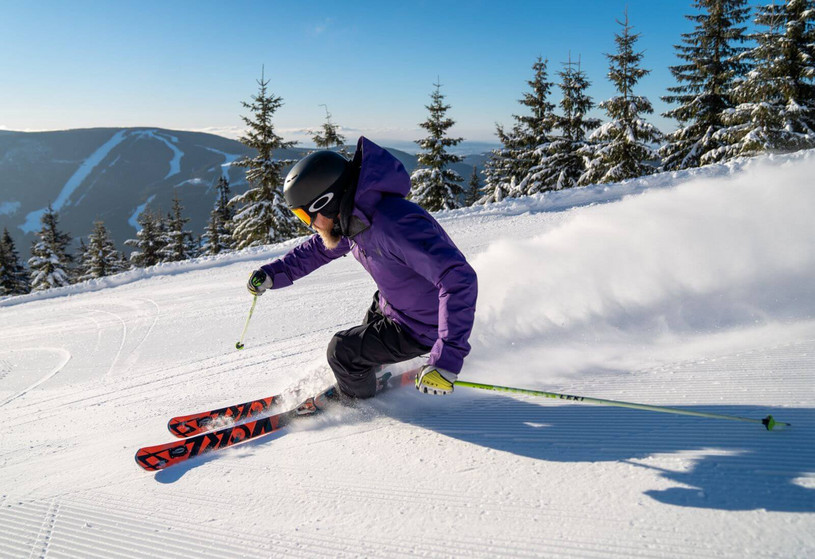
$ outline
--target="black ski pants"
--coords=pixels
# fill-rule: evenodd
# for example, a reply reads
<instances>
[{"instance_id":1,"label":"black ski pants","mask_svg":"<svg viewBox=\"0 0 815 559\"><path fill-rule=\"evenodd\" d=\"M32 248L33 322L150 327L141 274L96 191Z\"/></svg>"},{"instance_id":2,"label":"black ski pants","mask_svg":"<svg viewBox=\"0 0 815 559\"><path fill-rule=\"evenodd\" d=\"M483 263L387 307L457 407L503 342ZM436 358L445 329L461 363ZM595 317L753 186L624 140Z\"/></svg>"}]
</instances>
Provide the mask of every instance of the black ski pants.
<instances>
[{"instance_id":1,"label":"black ski pants","mask_svg":"<svg viewBox=\"0 0 815 559\"><path fill-rule=\"evenodd\" d=\"M375 292L371 305L361 325L336 333L329 344L327 351L327 357L342 393L352 398L370 398L376 394L376 372L379 366L405 361L429 352L431 348L416 341L402 327L385 316L378 305L379 292Z\"/></svg>"}]
</instances>

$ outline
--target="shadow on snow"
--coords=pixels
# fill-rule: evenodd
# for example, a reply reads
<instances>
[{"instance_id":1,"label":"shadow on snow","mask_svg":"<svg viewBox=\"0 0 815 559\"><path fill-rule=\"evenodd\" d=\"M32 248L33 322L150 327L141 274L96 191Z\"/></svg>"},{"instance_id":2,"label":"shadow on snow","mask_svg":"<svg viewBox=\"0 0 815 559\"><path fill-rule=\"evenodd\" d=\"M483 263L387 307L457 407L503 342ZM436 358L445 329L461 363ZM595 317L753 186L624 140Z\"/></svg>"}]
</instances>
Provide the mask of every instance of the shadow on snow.
<instances>
[{"instance_id":1,"label":"shadow on snow","mask_svg":"<svg viewBox=\"0 0 815 559\"><path fill-rule=\"evenodd\" d=\"M678 506L726 510L759 510L786 512L815 512L815 490L800 485L796 479L815 473L815 408L764 408L753 406L698 406L677 408L760 419L771 413L777 420L791 423L793 427L768 431L758 424L721 420L705 419L584 404L558 405L546 400L525 400L500 395L456 394L444 402L404 392L398 395L387 395L359 410L343 410L339 416L324 416L308 419L316 423L305 428L310 431L363 422L370 416L387 416L469 443L534 459L555 462L612 462L625 463L653 471L676 483L676 487L644 492L656 501ZM191 470L225 455L241 458L253 455L245 452L252 448L274 451L268 444L290 433L290 427L245 443L231 449L207 454L156 473L155 478L158 483L175 483ZM672 470L649 464L647 458L666 454L680 455L691 467L681 470Z\"/></svg>"},{"instance_id":2,"label":"shadow on snow","mask_svg":"<svg viewBox=\"0 0 815 559\"><path fill-rule=\"evenodd\" d=\"M466 400L429 413L391 414L409 423L473 444L539 460L558 462L622 462L651 470L683 486L644 492L661 503L680 506L727 510L757 510L792 512L815 512L815 490L798 484L795 479L815 473L815 409L785 408L774 409L751 406L697 406L676 408L761 419L772 413L776 420L791 423L792 427L768 431L759 424L698 418L585 404L553 405L551 401L522 400L499 395L469 396ZM687 470L673 471L637 461L661 454L683 454L692 465Z\"/></svg>"}]
</instances>

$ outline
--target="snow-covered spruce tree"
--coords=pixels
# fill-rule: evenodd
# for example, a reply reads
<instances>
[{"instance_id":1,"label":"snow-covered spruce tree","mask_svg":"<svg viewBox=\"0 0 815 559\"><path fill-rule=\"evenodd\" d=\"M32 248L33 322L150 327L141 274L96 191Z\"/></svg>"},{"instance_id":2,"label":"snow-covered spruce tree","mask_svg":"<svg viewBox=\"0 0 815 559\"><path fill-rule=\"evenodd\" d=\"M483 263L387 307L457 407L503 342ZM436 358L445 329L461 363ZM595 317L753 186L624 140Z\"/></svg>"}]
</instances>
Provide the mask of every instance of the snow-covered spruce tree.
<instances>
[{"instance_id":1,"label":"snow-covered spruce tree","mask_svg":"<svg viewBox=\"0 0 815 559\"><path fill-rule=\"evenodd\" d=\"M231 233L233 210L228 204L230 197L229 181L221 176L216 186L217 195L205 233L205 240L202 247L202 255L212 255L230 251L234 249L234 240Z\"/></svg>"},{"instance_id":2,"label":"snow-covered spruce tree","mask_svg":"<svg viewBox=\"0 0 815 559\"><path fill-rule=\"evenodd\" d=\"M122 254L117 250L115 245L102 221L95 221L93 230L88 238L88 244L84 247L81 260L81 273L77 280L82 281L109 276L126 270L128 266Z\"/></svg>"},{"instance_id":3,"label":"snow-covered spruce tree","mask_svg":"<svg viewBox=\"0 0 815 559\"><path fill-rule=\"evenodd\" d=\"M290 239L303 230L297 219L288 208L282 193L283 179L281 175L283 169L294 161L274 159L274 150L292 147L296 142L286 142L275 133L272 121L273 115L282 105L282 99L267 91L269 81L262 77L258 82L259 90L250 103L242 102L243 106L251 111L251 117L241 116L248 129L246 135L240 138L241 143L257 151L256 157L240 159L235 165L247 168L246 177L250 187L245 193L230 200L230 205L238 208L233 220L232 235L238 249Z\"/></svg>"},{"instance_id":4,"label":"snow-covered spruce tree","mask_svg":"<svg viewBox=\"0 0 815 559\"><path fill-rule=\"evenodd\" d=\"M766 152L786 152L815 147L815 45L815 3L810 0L790 0L780 5L775 3L759 7L754 21L762 30L750 36L757 44L745 56L754 67L734 89L734 99L738 104L732 109L724 112L722 117L725 127L716 132L716 138L724 145L710 158L719 161Z\"/></svg>"},{"instance_id":5,"label":"snow-covered spruce tree","mask_svg":"<svg viewBox=\"0 0 815 559\"><path fill-rule=\"evenodd\" d=\"M66 286L71 283L73 272L72 268L73 258L68 252L68 246L72 239L69 235L58 230L58 215L49 204L48 208L41 218L42 228L37 234L39 240L34 243L31 250L32 256L28 261L30 270L31 286L32 291L41 291L52 288Z\"/></svg>"},{"instance_id":6,"label":"snow-covered spruce tree","mask_svg":"<svg viewBox=\"0 0 815 559\"><path fill-rule=\"evenodd\" d=\"M4 227L3 233L0 239L0 296L23 294L30 292L30 287L28 275L19 260L19 256L13 240L10 235L7 228Z\"/></svg>"},{"instance_id":7,"label":"snow-covered spruce tree","mask_svg":"<svg viewBox=\"0 0 815 559\"><path fill-rule=\"evenodd\" d=\"M585 171L585 162L582 154L589 144L586 138L589 131L597 127L600 123L599 119L589 118L585 115L593 108L592 99L585 93L590 84L585 73L580 68L580 62L574 63L570 59L558 74L561 80L559 86L562 92L562 98L559 105L563 113L554 117L554 124L561 134L552 138L541 156L541 163L533 167L520 186L521 190L529 193L573 187L578 185L578 181Z\"/></svg>"},{"instance_id":8,"label":"snow-covered spruce tree","mask_svg":"<svg viewBox=\"0 0 815 559\"><path fill-rule=\"evenodd\" d=\"M555 105L548 101L552 84L548 78L547 61L539 57L533 65L534 75L532 80L527 82L532 91L524 93L519 103L528 108L531 114L513 115L515 122L511 131L507 132L499 124L496 131L503 148L492 151L490 159L486 163L484 172L486 180L484 203L499 201L507 196L517 196L529 193L520 191L518 187L533 166L540 165L545 157L553 126Z\"/></svg>"},{"instance_id":9,"label":"snow-covered spruce tree","mask_svg":"<svg viewBox=\"0 0 815 559\"><path fill-rule=\"evenodd\" d=\"M745 73L747 68L742 56L747 47L739 46L746 40L745 29L741 24L748 18L749 10L745 0L695 0L694 5L701 13L685 17L697 23L694 32L682 34L683 44L675 46L678 57L685 63L669 68L679 84L667 89L673 94L662 97L665 102L680 105L663 114L680 122L678 129L667 135L667 143L659 149L663 170L675 170L695 167L715 161L723 140L717 138L716 133L723 127L722 118L723 113L734 106L732 97L734 85Z\"/></svg>"},{"instance_id":10,"label":"snow-covered spruce tree","mask_svg":"<svg viewBox=\"0 0 815 559\"><path fill-rule=\"evenodd\" d=\"M328 110L327 105L321 105L325 108L326 114L326 121L322 126L321 131L310 133L315 145L319 149L324 149L339 148L338 152L348 159L350 156L345 147L345 137L339 133L339 127L331 121L331 115Z\"/></svg>"},{"instance_id":11,"label":"snow-covered spruce tree","mask_svg":"<svg viewBox=\"0 0 815 559\"><path fill-rule=\"evenodd\" d=\"M184 229L185 226L189 219L182 216L183 208L177 195L173 198L173 209L167 216L165 223L166 227L160 253L162 262L174 262L186 260L196 256L197 249L192 232Z\"/></svg>"},{"instance_id":12,"label":"snow-covered spruce tree","mask_svg":"<svg viewBox=\"0 0 815 559\"><path fill-rule=\"evenodd\" d=\"M600 108L604 109L610 120L602 125L588 138L592 143L587 150L587 169L578 182L583 185L598 183L616 182L652 173L657 169L645 162L658 159L658 155L651 145L662 140L662 135L658 129L642 119L641 114L653 114L653 108L648 98L633 94L634 87L641 78L651 71L640 68L643 52L634 52L634 46L640 35L632 33L626 11L624 22L617 21L623 28L621 34L615 35L617 54L605 54L609 60L609 78L619 94L599 104Z\"/></svg>"},{"instance_id":13,"label":"snow-covered spruce tree","mask_svg":"<svg viewBox=\"0 0 815 559\"><path fill-rule=\"evenodd\" d=\"M445 115L450 106L443 103L444 96L440 91L441 84L435 83L435 90L431 95L432 103L426 106L430 113L428 119L419 125L430 133L425 139L416 141L423 151L417 156L419 168L415 170L411 176L412 188L411 199L429 211L461 207L460 196L464 190L460 184L464 180L457 172L449 167L451 164L460 162L464 158L447 152L448 148L458 145L464 138L450 138L446 136L447 130L456 123Z\"/></svg>"},{"instance_id":14,"label":"snow-covered spruce tree","mask_svg":"<svg viewBox=\"0 0 815 559\"><path fill-rule=\"evenodd\" d=\"M524 160L522 154L528 152L520 126L516 124L508 134L501 126L497 125L497 134L502 145L500 149L492 150L489 158L486 162L484 172L485 180L484 195L479 201L480 205L498 202L509 196L515 196L520 195L516 185L525 175L527 171L527 166L523 164Z\"/></svg>"},{"instance_id":15,"label":"snow-covered spruce tree","mask_svg":"<svg viewBox=\"0 0 815 559\"><path fill-rule=\"evenodd\" d=\"M130 261L133 266L141 268L153 266L161 262L161 258L163 247L163 227L162 220L147 209L138 216L137 221L141 228L137 233L136 239L129 239L125 241L125 245L136 248L130 255Z\"/></svg>"}]
</instances>

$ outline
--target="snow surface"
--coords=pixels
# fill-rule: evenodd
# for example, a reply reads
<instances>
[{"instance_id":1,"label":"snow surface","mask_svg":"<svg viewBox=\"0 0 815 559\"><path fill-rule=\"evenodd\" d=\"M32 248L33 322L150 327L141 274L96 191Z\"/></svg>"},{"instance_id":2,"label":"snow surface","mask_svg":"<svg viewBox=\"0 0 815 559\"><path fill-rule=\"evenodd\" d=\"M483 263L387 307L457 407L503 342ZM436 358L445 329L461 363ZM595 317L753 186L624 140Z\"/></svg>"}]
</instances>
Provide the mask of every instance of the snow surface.
<instances>
[{"instance_id":1,"label":"snow surface","mask_svg":"<svg viewBox=\"0 0 815 559\"><path fill-rule=\"evenodd\" d=\"M423 396L408 388L385 394L355 409L339 408L268 437L153 474L143 472L132 460L137 447L173 440L165 425L171 416L267 396L292 386L321 387L332 379L323 357L330 335L361 320L375 285L351 257L334 262L292 287L264 295L257 306L242 351L234 350L252 300L243 287L251 270L288 250L293 242L185 263L169 264L42 293L0 300L0 557L234 556L717 557L812 557L815 552L815 230L814 151L538 196L438 214L442 224L472 261L479 275L479 310L462 379L756 418L771 414L794 427L770 432L756 425L459 389L448 397Z\"/></svg>"},{"instance_id":2,"label":"snow surface","mask_svg":"<svg viewBox=\"0 0 815 559\"><path fill-rule=\"evenodd\" d=\"M161 142L169 148L173 153L173 157L170 161L168 174L163 178L165 180L181 172L181 160L184 154L182 150L181 150L173 144L178 143L178 138L171 135L166 135L161 134L156 130L145 130L133 132L140 138L145 137L152 138Z\"/></svg>"},{"instance_id":3,"label":"snow surface","mask_svg":"<svg viewBox=\"0 0 815 559\"><path fill-rule=\"evenodd\" d=\"M133 212L128 220L128 224L138 231L142 228L138 222L139 216L143 213L145 209L153 200L157 196L151 195L145 202L137 207Z\"/></svg>"},{"instance_id":4,"label":"snow surface","mask_svg":"<svg viewBox=\"0 0 815 559\"><path fill-rule=\"evenodd\" d=\"M224 157L224 163L220 164L222 177L227 180L229 180L229 170L232 165L239 159L244 156L237 154L230 154L210 147L204 146L200 146L207 150L218 154Z\"/></svg>"}]
</instances>

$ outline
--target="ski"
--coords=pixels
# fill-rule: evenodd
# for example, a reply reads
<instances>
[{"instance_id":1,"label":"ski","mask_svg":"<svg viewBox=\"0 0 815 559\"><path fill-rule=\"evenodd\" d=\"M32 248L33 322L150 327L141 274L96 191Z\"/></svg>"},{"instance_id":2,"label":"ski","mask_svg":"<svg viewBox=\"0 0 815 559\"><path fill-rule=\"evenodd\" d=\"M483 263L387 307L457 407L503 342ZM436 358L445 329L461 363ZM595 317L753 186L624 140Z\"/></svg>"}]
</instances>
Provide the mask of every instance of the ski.
<instances>
[{"instance_id":1,"label":"ski","mask_svg":"<svg viewBox=\"0 0 815 559\"><path fill-rule=\"evenodd\" d=\"M287 394L279 394L234 405L172 418L168 422L168 430L178 438L185 438L197 435L207 431L223 428L236 424L265 413L271 409L278 406ZM295 390L291 393L296 397L299 391Z\"/></svg>"},{"instance_id":2,"label":"ski","mask_svg":"<svg viewBox=\"0 0 815 559\"><path fill-rule=\"evenodd\" d=\"M331 402L340 399L336 386L332 386L315 396L307 398L300 405L293 409L213 431L209 431L181 440L159 445L140 448L134 457L138 465L147 471L158 471L212 451L230 447L278 431L295 419L317 414L325 409ZM417 371L412 370L405 373L394 375L387 373L378 380L377 392L391 387L407 385L415 378Z\"/></svg>"},{"instance_id":3,"label":"ski","mask_svg":"<svg viewBox=\"0 0 815 559\"><path fill-rule=\"evenodd\" d=\"M250 401L235 405L198 413L170 418L168 425L169 431L178 438L184 438L192 436L220 427L226 427L226 422L238 423L266 412L277 405L282 395L276 395L265 398Z\"/></svg>"}]
</instances>

